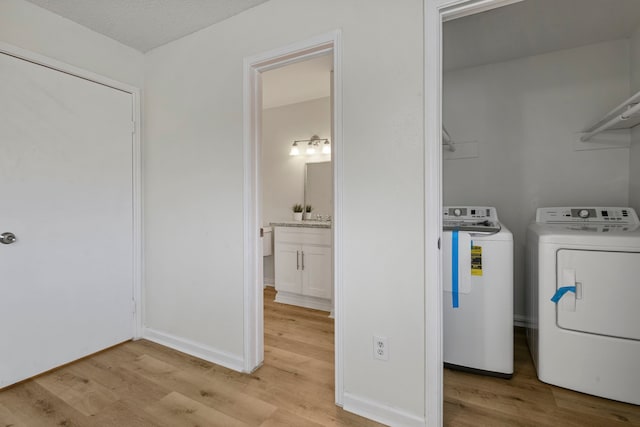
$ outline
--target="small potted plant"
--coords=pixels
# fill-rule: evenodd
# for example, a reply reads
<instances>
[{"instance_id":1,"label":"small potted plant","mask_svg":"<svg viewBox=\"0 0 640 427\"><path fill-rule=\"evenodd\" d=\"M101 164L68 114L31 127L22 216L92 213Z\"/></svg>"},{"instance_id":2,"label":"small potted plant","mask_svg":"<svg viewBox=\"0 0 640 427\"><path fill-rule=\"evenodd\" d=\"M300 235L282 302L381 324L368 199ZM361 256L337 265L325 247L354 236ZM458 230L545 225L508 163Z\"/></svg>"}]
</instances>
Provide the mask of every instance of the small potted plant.
<instances>
[{"instance_id":1,"label":"small potted plant","mask_svg":"<svg viewBox=\"0 0 640 427\"><path fill-rule=\"evenodd\" d=\"M303 212L303 206L300 204L294 204L292 207L293 215L293 219L296 221L300 221L302 220Z\"/></svg>"},{"instance_id":2,"label":"small potted plant","mask_svg":"<svg viewBox=\"0 0 640 427\"><path fill-rule=\"evenodd\" d=\"M311 219L311 215L312 209L313 209L311 205L306 205L304 211L303 219Z\"/></svg>"}]
</instances>

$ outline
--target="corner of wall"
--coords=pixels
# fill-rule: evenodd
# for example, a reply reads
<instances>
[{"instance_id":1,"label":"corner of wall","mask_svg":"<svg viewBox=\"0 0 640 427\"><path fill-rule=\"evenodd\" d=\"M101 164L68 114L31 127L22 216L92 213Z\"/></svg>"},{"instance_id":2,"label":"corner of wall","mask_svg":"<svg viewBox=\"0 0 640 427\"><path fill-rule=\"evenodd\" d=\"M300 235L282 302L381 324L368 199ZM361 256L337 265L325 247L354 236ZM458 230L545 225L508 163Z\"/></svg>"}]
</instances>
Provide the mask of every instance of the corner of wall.
<instances>
[{"instance_id":1,"label":"corner of wall","mask_svg":"<svg viewBox=\"0 0 640 427\"><path fill-rule=\"evenodd\" d=\"M240 372L244 372L244 360L238 357L212 347L170 334L146 327L143 330L143 338L164 346L202 359L215 364Z\"/></svg>"},{"instance_id":2,"label":"corner of wall","mask_svg":"<svg viewBox=\"0 0 640 427\"><path fill-rule=\"evenodd\" d=\"M24 0L1 0L0 5L0 41L65 63L139 88L143 87L143 62L144 54L115 40L29 2Z\"/></svg>"}]
</instances>

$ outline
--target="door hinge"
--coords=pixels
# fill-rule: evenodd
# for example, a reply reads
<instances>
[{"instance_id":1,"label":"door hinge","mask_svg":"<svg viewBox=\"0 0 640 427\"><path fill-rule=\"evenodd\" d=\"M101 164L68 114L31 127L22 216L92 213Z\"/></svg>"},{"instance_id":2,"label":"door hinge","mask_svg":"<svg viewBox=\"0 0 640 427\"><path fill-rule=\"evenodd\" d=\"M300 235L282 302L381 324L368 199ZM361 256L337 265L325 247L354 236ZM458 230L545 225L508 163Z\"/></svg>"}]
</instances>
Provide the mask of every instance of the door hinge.
<instances>
[{"instance_id":1,"label":"door hinge","mask_svg":"<svg viewBox=\"0 0 640 427\"><path fill-rule=\"evenodd\" d=\"M262 228L260 228L260 236L261 238L264 237L264 229Z\"/></svg>"},{"instance_id":2,"label":"door hinge","mask_svg":"<svg viewBox=\"0 0 640 427\"><path fill-rule=\"evenodd\" d=\"M137 122L133 121L131 123L131 133L134 134L136 133L136 123Z\"/></svg>"},{"instance_id":3,"label":"door hinge","mask_svg":"<svg viewBox=\"0 0 640 427\"><path fill-rule=\"evenodd\" d=\"M441 247L441 238L438 238L437 245L437 246L440 251Z\"/></svg>"},{"instance_id":4,"label":"door hinge","mask_svg":"<svg viewBox=\"0 0 640 427\"><path fill-rule=\"evenodd\" d=\"M132 303L132 312L134 316L137 312L137 305L135 300L133 298Z\"/></svg>"}]
</instances>

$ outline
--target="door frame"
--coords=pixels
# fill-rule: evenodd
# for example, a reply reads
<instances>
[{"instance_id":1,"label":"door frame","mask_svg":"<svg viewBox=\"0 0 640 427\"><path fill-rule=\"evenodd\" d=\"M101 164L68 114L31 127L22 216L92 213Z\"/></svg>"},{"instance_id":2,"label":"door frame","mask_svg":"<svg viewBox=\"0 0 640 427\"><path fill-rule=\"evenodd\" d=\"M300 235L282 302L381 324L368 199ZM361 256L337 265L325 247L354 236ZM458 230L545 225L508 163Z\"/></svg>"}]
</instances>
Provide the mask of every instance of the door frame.
<instances>
[{"instance_id":1,"label":"door frame","mask_svg":"<svg viewBox=\"0 0 640 427\"><path fill-rule=\"evenodd\" d=\"M443 22L515 3L523 0L424 0L424 82L425 176L425 317L426 324L425 349L425 366L426 426L443 426L443 378L442 311L442 257L439 247L442 225L442 68L442 38Z\"/></svg>"},{"instance_id":2,"label":"door frame","mask_svg":"<svg viewBox=\"0 0 640 427\"><path fill-rule=\"evenodd\" d=\"M133 207L132 218L133 225L132 246L133 259L132 264L132 313L133 317L132 330L132 338L136 340L142 338L143 312L144 307L143 300L143 289L142 285L144 276L143 263L142 222L142 168L140 120L141 115L140 104L140 89L135 87L65 63L37 53L20 48L0 41L0 54L4 54L61 72L124 92L132 95L132 121L134 125L132 132L132 203Z\"/></svg>"},{"instance_id":3,"label":"door frame","mask_svg":"<svg viewBox=\"0 0 640 427\"><path fill-rule=\"evenodd\" d=\"M326 54L333 53L334 82L333 89L333 135L332 148L334 204L333 209L333 272L335 327L335 395L336 404L341 406L343 399L343 340L342 255L342 188L343 184L342 145L342 109L341 30L335 30L312 38L251 56L244 59L244 110L243 114L244 134L244 183L243 187L244 201L243 206L244 228L244 372L252 372L263 364L264 356L264 328L263 303L262 244L259 231L262 226L260 199L262 194L260 179L262 96L261 73L266 71Z\"/></svg>"}]
</instances>

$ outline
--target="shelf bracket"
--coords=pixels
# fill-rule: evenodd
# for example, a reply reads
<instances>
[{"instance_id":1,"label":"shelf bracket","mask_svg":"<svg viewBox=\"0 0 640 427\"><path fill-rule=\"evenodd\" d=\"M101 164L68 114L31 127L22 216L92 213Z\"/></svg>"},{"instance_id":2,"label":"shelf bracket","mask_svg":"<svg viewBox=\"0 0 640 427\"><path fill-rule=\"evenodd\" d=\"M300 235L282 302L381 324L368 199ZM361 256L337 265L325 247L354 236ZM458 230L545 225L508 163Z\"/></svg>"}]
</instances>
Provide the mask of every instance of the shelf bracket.
<instances>
[{"instance_id":1,"label":"shelf bracket","mask_svg":"<svg viewBox=\"0 0 640 427\"><path fill-rule=\"evenodd\" d=\"M442 128L442 134L443 146L447 146L449 150L449 151L454 152L456 151L456 148L452 139L450 135L444 126Z\"/></svg>"},{"instance_id":2,"label":"shelf bracket","mask_svg":"<svg viewBox=\"0 0 640 427\"><path fill-rule=\"evenodd\" d=\"M608 130L623 129L628 129L640 124L640 91L606 114L603 118L586 129L585 134L580 137L580 142L586 142L596 135Z\"/></svg>"}]
</instances>

